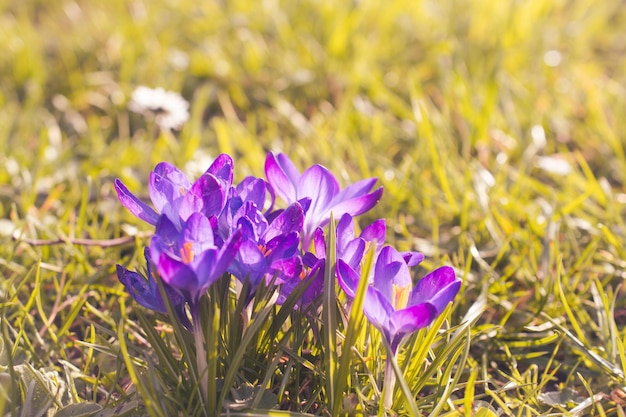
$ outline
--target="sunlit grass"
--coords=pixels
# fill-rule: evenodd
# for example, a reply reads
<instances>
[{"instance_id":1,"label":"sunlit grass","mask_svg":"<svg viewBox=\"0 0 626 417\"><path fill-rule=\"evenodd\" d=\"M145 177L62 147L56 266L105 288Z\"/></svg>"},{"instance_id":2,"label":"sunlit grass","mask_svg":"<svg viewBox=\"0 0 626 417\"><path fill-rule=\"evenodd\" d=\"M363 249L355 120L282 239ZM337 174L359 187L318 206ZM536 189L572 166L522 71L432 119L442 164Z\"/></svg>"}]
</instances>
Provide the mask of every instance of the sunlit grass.
<instances>
[{"instance_id":1,"label":"sunlit grass","mask_svg":"<svg viewBox=\"0 0 626 417\"><path fill-rule=\"evenodd\" d=\"M422 250L427 256L420 273L451 263L465 280L459 298L439 323L410 337L397 363L406 383L394 393L394 410L410 415L411 400L424 415L624 415L626 373L624 207L626 106L624 38L625 10L619 2L484 1L261 1L112 1L102 2L10 2L0 5L0 269L0 414L21 416L70 413L105 415L201 415L194 378L184 364L185 335L131 301L115 278L115 263L140 268L147 228L119 206L111 182L118 176L134 190L145 190L147 174L158 161L171 161L196 176L220 151L234 155L237 176L261 175L267 150L285 151L300 168L320 162L337 174L343 184L374 175L386 189L381 203L360 222L386 217L389 241L401 250ZM358 313L336 310L314 322L304 316L289 329L262 325L238 354L236 332L226 332L219 351L241 361L241 369L217 368L217 376L235 381L254 412L231 411L231 415L272 415L264 407L270 400L295 413L378 413L385 352L374 331ZM191 118L180 132L159 132L155 123L125 109L132 90L142 84L180 92L191 104ZM220 314L221 325L237 326L236 304ZM78 239L103 241L137 235L122 245L82 244ZM355 349L322 356L347 337ZM279 323L288 322L285 311L266 312ZM350 313L363 324L358 328L342 325ZM327 328L337 319L343 332Z\"/></svg>"}]
</instances>

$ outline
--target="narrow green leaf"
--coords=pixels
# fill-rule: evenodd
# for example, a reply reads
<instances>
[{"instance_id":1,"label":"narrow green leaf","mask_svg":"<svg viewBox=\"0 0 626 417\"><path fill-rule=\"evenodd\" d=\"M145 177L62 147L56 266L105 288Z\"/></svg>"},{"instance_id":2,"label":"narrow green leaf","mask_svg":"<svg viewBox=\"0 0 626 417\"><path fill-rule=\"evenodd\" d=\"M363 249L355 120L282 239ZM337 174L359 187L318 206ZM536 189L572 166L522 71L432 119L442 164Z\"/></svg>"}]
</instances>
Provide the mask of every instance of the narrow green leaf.
<instances>
[{"instance_id":1,"label":"narrow green leaf","mask_svg":"<svg viewBox=\"0 0 626 417\"><path fill-rule=\"evenodd\" d=\"M145 405L147 411L151 417L166 417L163 410L159 407L158 401L154 401L155 398L151 395L150 391L148 391L149 387L145 384L143 380L140 380L136 371L134 363L129 353L126 338L125 328L124 324L126 320L125 309L125 305L123 299L120 302L120 310L122 318L118 326L117 336L119 344L120 354L125 365L130 378L140 395Z\"/></svg>"},{"instance_id":2,"label":"narrow green leaf","mask_svg":"<svg viewBox=\"0 0 626 417\"><path fill-rule=\"evenodd\" d=\"M323 291L322 316L324 353L326 393L326 399L328 407L332 408L335 403L335 388L337 368L337 301L335 289L336 238L336 226L334 217L331 212L327 241L326 258Z\"/></svg>"},{"instance_id":3,"label":"narrow green leaf","mask_svg":"<svg viewBox=\"0 0 626 417\"><path fill-rule=\"evenodd\" d=\"M342 347L342 351L339 368L335 385L336 394L333 405L333 415L339 415L340 410L343 403L343 393L348 383L348 379L350 372L350 366L352 354L352 348L354 345L358 334L362 328L362 323L364 319L363 309L363 305L367 288L369 284L368 279L374 261L375 249L375 244L369 248L362 271L356 294L352 302L346 335Z\"/></svg>"},{"instance_id":4,"label":"narrow green leaf","mask_svg":"<svg viewBox=\"0 0 626 417\"><path fill-rule=\"evenodd\" d=\"M236 351L232 354L226 374L220 395L217 404L216 410L221 410L227 394L232 386L241 364L246 351L255 337L257 332L266 324L265 320L273 310L274 306L272 302L267 302L258 313L254 314L241 340L241 342Z\"/></svg>"}]
</instances>

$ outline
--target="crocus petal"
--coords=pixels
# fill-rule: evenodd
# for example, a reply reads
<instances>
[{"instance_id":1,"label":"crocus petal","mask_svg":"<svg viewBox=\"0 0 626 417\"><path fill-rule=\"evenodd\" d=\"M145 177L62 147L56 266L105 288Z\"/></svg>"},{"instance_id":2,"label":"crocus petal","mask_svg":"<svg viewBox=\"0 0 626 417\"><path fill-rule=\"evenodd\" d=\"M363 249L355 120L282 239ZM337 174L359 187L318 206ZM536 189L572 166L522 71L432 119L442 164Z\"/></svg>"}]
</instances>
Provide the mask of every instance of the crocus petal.
<instances>
[{"instance_id":1,"label":"crocus petal","mask_svg":"<svg viewBox=\"0 0 626 417\"><path fill-rule=\"evenodd\" d=\"M186 221L180 234L181 238L180 243L181 247L185 242L190 242L198 245L198 247L194 247L194 250L200 251L214 246L213 230L209 219L200 213L193 213Z\"/></svg>"},{"instance_id":2,"label":"crocus petal","mask_svg":"<svg viewBox=\"0 0 626 417\"><path fill-rule=\"evenodd\" d=\"M374 286L389 300L393 300L393 286L402 287L412 287L412 281L409 270L401 255L391 246L386 246L381 251L376 262L374 273Z\"/></svg>"},{"instance_id":3,"label":"crocus petal","mask_svg":"<svg viewBox=\"0 0 626 417\"><path fill-rule=\"evenodd\" d=\"M215 275L215 280L222 276L227 269L230 263L232 262L236 255L242 242L242 236L240 231L236 231L225 241L222 247L219 251L219 253L217 261L213 267L213 275Z\"/></svg>"},{"instance_id":4,"label":"crocus petal","mask_svg":"<svg viewBox=\"0 0 626 417\"><path fill-rule=\"evenodd\" d=\"M279 162L274 154L270 152L266 157L265 168L266 177L268 182L279 197L289 204L295 202L297 198L295 185L297 181L292 181L289 175L294 176L293 169L297 174L297 171L291 162L287 159L288 163L284 161L283 162L290 173L288 174Z\"/></svg>"},{"instance_id":5,"label":"crocus petal","mask_svg":"<svg viewBox=\"0 0 626 417\"><path fill-rule=\"evenodd\" d=\"M238 256L241 258L242 262L247 265L251 265L252 269L250 270L254 270L258 269L257 266L263 264L265 261L265 257L263 253L255 242L247 240L241 243Z\"/></svg>"},{"instance_id":6,"label":"crocus petal","mask_svg":"<svg viewBox=\"0 0 626 417\"><path fill-rule=\"evenodd\" d=\"M322 229L318 227L314 233L313 240L313 244L315 252L318 258L326 258L326 246L324 233Z\"/></svg>"},{"instance_id":7,"label":"crocus petal","mask_svg":"<svg viewBox=\"0 0 626 417\"><path fill-rule=\"evenodd\" d=\"M394 312L391 318L391 327L390 332L392 336L391 345L393 349L397 349L402 340L405 336L429 325L436 316L437 312L434 306L429 303L422 303L411 307Z\"/></svg>"},{"instance_id":8,"label":"crocus petal","mask_svg":"<svg viewBox=\"0 0 626 417\"><path fill-rule=\"evenodd\" d=\"M264 255L258 247L253 241L243 241L240 246L238 254L235 261L229 265L228 270L231 273L243 283L247 278L255 286L257 285L260 278L266 271L268 269L268 265Z\"/></svg>"},{"instance_id":9,"label":"crocus petal","mask_svg":"<svg viewBox=\"0 0 626 417\"><path fill-rule=\"evenodd\" d=\"M288 281L291 281L298 278L302 271L302 262L300 256L294 256L290 258L279 259L271 263L271 270L272 275L276 274L275 284L281 284Z\"/></svg>"},{"instance_id":10,"label":"crocus petal","mask_svg":"<svg viewBox=\"0 0 626 417\"><path fill-rule=\"evenodd\" d=\"M340 216L346 213L355 216L362 214L368 211L377 204L381 197L384 189L381 187L369 194L357 197L342 201L337 200L337 204L333 205L330 211L332 211L335 216Z\"/></svg>"},{"instance_id":11,"label":"crocus petal","mask_svg":"<svg viewBox=\"0 0 626 417\"><path fill-rule=\"evenodd\" d=\"M156 211L143 202L130 192L122 182L117 178L114 183L114 184L120 203L130 211L134 215L140 219L152 225L156 225L159 216Z\"/></svg>"},{"instance_id":12,"label":"crocus petal","mask_svg":"<svg viewBox=\"0 0 626 417\"><path fill-rule=\"evenodd\" d=\"M272 187L266 182L266 191L269 196L269 206L265 208L265 213L272 213L276 198L276 195Z\"/></svg>"},{"instance_id":13,"label":"crocus petal","mask_svg":"<svg viewBox=\"0 0 626 417\"><path fill-rule=\"evenodd\" d=\"M320 259L312 253L310 252L306 252L302 257L302 261L304 265L310 268L314 266Z\"/></svg>"},{"instance_id":14,"label":"crocus petal","mask_svg":"<svg viewBox=\"0 0 626 417\"><path fill-rule=\"evenodd\" d=\"M429 325L436 316L436 311L434 306L429 303L421 303L401 310L395 311L391 318L392 330L396 333L411 333Z\"/></svg>"},{"instance_id":15,"label":"crocus petal","mask_svg":"<svg viewBox=\"0 0 626 417\"><path fill-rule=\"evenodd\" d=\"M180 231L178 227L171 218L167 216L161 215L156 225L155 236L158 236L158 245L163 245L163 250L170 249L177 244L179 239Z\"/></svg>"},{"instance_id":16,"label":"crocus petal","mask_svg":"<svg viewBox=\"0 0 626 417\"><path fill-rule=\"evenodd\" d=\"M343 248L340 253L338 249L338 257L346 261L353 269L358 270L360 269L360 264L363 258L365 252L366 244L364 240L360 238L356 238L350 242Z\"/></svg>"},{"instance_id":17,"label":"crocus petal","mask_svg":"<svg viewBox=\"0 0 626 417\"><path fill-rule=\"evenodd\" d=\"M157 298L157 294L150 288L149 283L141 274L128 270L120 265L116 265L117 275L119 280L124 286L126 290L133 298L139 304L149 309L160 312L165 313L166 309L161 298Z\"/></svg>"},{"instance_id":18,"label":"crocus petal","mask_svg":"<svg viewBox=\"0 0 626 417\"><path fill-rule=\"evenodd\" d=\"M321 165L314 165L306 170L299 179L297 187L298 197L309 197L312 199L311 206L307 213L307 217L314 216L322 216L326 213L330 203L339 190L339 184L331 172ZM343 213L337 215L338 218Z\"/></svg>"},{"instance_id":19,"label":"crocus petal","mask_svg":"<svg viewBox=\"0 0 626 417\"><path fill-rule=\"evenodd\" d=\"M305 307L312 303L321 295L323 291L325 260L320 260L311 270L308 275L302 281L308 285L296 306L301 307Z\"/></svg>"},{"instance_id":20,"label":"crocus petal","mask_svg":"<svg viewBox=\"0 0 626 417\"><path fill-rule=\"evenodd\" d=\"M279 153L276 158L278 163L289 179L293 184L297 183L300 177L300 173L299 172L291 160L283 153Z\"/></svg>"},{"instance_id":21,"label":"crocus petal","mask_svg":"<svg viewBox=\"0 0 626 417\"><path fill-rule=\"evenodd\" d=\"M344 261L338 258L336 265L336 271L339 285L349 298L353 299L355 296L360 278L359 274L358 274Z\"/></svg>"},{"instance_id":22,"label":"crocus petal","mask_svg":"<svg viewBox=\"0 0 626 417\"><path fill-rule=\"evenodd\" d=\"M385 241L386 237L386 223L384 219L379 219L371 224L364 228L360 236L360 237L369 242L376 241L381 248Z\"/></svg>"},{"instance_id":23,"label":"crocus petal","mask_svg":"<svg viewBox=\"0 0 626 417\"><path fill-rule=\"evenodd\" d=\"M254 230L254 240L259 241L260 237L265 233L269 225L267 220L256 204L250 201L246 201L243 205L237 212L233 214L232 222L238 225L241 219L246 219L250 224Z\"/></svg>"},{"instance_id":24,"label":"crocus petal","mask_svg":"<svg viewBox=\"0 0 626 417\"><path fill-rule=\"evenodd\" d=\"M250 240L254 242L258 241L259 236L256 232L256 229L251 220L246 217L240 217L237 221L236 229L240 230L242 234L242 238L245 242L245 240ZM225 235L228 236L230 233L230 229Z\"/></svg>"},{"instance_id":25,"label":"crocus petal","mask_svg":"<svg viewBox=\"0 0 626 417\"><path fill-rule=\"evenodd\" d=\"M150 268L148 268L148 275L147 279L137 272L130 271L120 265L116 265L117 273L119 279L133 299L141 305L152 310L163 313L168 312L156 282L150 272ZM163 283L165 291L172 306L176 306L184 304L185 300L182 295L167 284ZM147 258L148 266L151 264Z\"/></svg>"},{"instance_id":26,"label":"crocus petal","mask_svg":"<svg viewBox=\"0 0 626 417\"><path fill-rule=\"evenodd\" d=\"M287 258L299 253L298 248L300 241L298 233L294 232L285 235L281 235L277 236L265 244L266 257L271 260L274 259Z\"/></svg>"},{"instance_id":27,"label":"crocus petal","mask_svg":"<svg viewBox=\"0 0 626 417\"><path fill-rule=\"evenodd\" d=\"M197 179L183 198L179 210L180 219L186 220L191 214L196 212L204 214L207 218L213 216L218 216L221 212L224 206L225 194L217 178L210 174L205 174Z\"/></svg>"},{"instance_id":28,"label":"crocus petal","mask_svg":"<svg viewBox=\"0 0 626 417\"><path fill-rule=\"evenodd\" d=\"M414 304L425 302L431 303L435 308L439 315L445 308L456 296L461 286L461 281L457 279L453 268L448 266L443 266L430 273L420 280L412 291L411 297L409 303Z\"/></svg>"},{"instance_id":29,"label":"crocus petal","mask_svg":"<svg viewBox=\"0 0 626 417\"><path fill-rule=\"evenodd\" d=\"M196 271L189 266L178 260L172 258L165 252L158 253L152 250L153 245L151 241L151 258L157 269L157 270L163 281L174 288L184 291L189 295L191 299L196 299L200 296Z\"/></svg>"},{"instance_id":30,"label":"crocus petal","mask_svg":"<svg viewBox=\"0 0 626 417\"><path fill-rule=\"evenodd\" d=\"M161 212L166 205L171 203L185 194L187 190L191 187L191 183L184 173L173 165L165 162L160 162L150 174L149 181L149 188L151 200L157 211Z\"/></svg>"},{"instance_id":31,"label":"crocus petal","mask_svg":"<svg viewBox=\"0 0 626 417\"><path fill-rule=\"evenodd\" d=\"M300 204L296 202L285 209L280 215L275 218L266 230L263 236L264 241L268 241L277 236L301 231L302 229L304 218L304 213Z\"/></svg>"},{"instance_id":32,"label":"crocus petal","mask_svg":"<svg viewBox=\"0 0 626 417\"><path fill-rule=\"evenodd\" d=\"M336 232L337 238L336 245L338 253L344 252L346 246L355 239L354 226L353 220L352 216L345 212L341 217L336 227Z\"/></svg>"},{"instance_id":33,"label":"crocus petal","mask_svg":"<svg viewBox=\"0 0 626 417\"><path fill-rule=\"evenodd\" d=\"M229 188L232 183L234 174L233 175L233 170L234 164L232 158L227 154L219 154L216 158L206 172L212 175L218 179Z\"/></svg>"},{"instance_id":34,"label":"crocus petal","mask_svg":"<svg viewBox=\"0 0 626 417\"><path fill-rule=\"evenodd\" d=\"M340 202L362 196L368 193L373 187L377 180L376 178L371 178L358 181L350 185L345 188L334 197L333 201L333 205Z\"/></svg>"},{"instance_id":35,"label":"crocus petal","mask_svg":"<svg viewBox=\"0 0 626 417\"><path fill-rule=\"evenodd\" d=\"M424 256L422 253L413 251L409 251L405 252L401 252L401 254L405 261L408 267L412 267L417 265L423 261L424 260Z\"/></svg>"},{"instance_id":36,"label":"crocus petal","mask_svg":"<svg viewBox=\"0 0 626 417\"><path fill-rule=\"evenodd\" d=\"M391 318L395 311L393 307L386 297L378 291L375 287L369 286L366 292L363 307L363 311L368 320L385 335L389 337L391 328L390 323Z\"/></svg>"},{"instance_id":37,"label":"crocus petal","mask_svg":"<svg viewBox=\"0 0 626 417\"><path fill-rule=\"evenodd\" d=\"M307 211L308 212L311 205L312 199L308 197L306 197L298 199L298 204L299 202L306 216Z\"/></svg>"},{"instance_id":38,"label":"crocus petal","mask_svg":"<svg viewBox=\"0 0 626 417\"><path fill-rule=\"evenodd\" d=\"M249 201L254 203L259 210L264 208L267 193L266 191L267 187L265 181L259 178L249 176L243 179L235 188L235 194L244 201Z\"/></svg>"},{"instance_id":39,"label":"crocus petal","mask_svg":"<svg viewBox=\"0 0 626 417\"><path fill-rule=\"evenodd\" d=\"M215 266L217 265L219 257L219 253L217 248L213 249L210 249L196 255L191 265L194 271L198 281L198 293L200 295L210 287L213 283L219 279L224 271L221 273L216 273ZM232 261L232 258L228 263L229 265Z\"/></svg>"},{"instance_id":40,"label":"crocus petal","mask_svg":"<svg viewBox=\"0 0 626 417\"><path fill-rule=\"evenodd\" d=\"M294 306L297 308L303 308L307 306L317 298L323 292L323 272L325 264L324 260L320 260L311 270L306 277L302 279L294 278L285 282L280 286L279 295L276 303L280 305L284 304L292 293L297 290L300 286L306 286L306 288Z\"/></svg>"}]
</instances>

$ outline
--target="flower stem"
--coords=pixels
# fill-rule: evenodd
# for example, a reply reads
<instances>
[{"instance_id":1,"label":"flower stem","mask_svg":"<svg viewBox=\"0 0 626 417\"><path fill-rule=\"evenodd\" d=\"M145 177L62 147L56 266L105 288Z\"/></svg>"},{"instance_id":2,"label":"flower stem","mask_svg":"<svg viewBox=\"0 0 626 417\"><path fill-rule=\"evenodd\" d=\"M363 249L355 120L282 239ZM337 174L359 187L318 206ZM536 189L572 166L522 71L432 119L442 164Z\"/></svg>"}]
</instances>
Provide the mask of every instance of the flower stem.
<instances>
[{"instance_id":1,"label":"flower stem","mask_svg":"<svg viewBox=\"0 0 626 417\"><path fill-rule=\"evenodd\" d=\"M196 357L197 371L200 378L201 395L204 402L206 404L208 392L208 376L207 357L204 345L204 337L203 330L200 319L200 315L197 308L192 312L194 341L196 349Z\"/></svg>"},{"instance_id":2,"label":"flower stem","mask_svg":"<svg viewBox=\"0 0 626 417\"><path fill-rule=\"evenodd\" d=\"M395 360L395 353L388 352L386 361L386 365L383 386L383 405L386 410L392 409L393 404L393 397L396 380L396 376L393 367L393 360Z\"/></svg>"}]
</instances>

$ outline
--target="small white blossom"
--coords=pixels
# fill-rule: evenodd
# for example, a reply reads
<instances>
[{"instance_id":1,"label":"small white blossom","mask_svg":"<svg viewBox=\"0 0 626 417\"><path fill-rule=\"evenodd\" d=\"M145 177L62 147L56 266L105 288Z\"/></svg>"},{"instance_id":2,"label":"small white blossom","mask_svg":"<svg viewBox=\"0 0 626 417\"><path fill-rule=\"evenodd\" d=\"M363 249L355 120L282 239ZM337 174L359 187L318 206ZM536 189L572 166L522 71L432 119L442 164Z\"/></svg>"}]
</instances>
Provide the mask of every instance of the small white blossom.
<instances>
[{"instance_id":1,"label":"small white blossom","mask_svg":"<svg viewBox=\"0 0 626 417\"><path fill-rule=\"evenodd\" d=\"M537 167L549 173L557 175L564 176L569 175L573 170L571 164L567 161L563 159L552 156L548 156L544 157L541 156L537 158L536 163Z\"/></svg>"},{"instance_id":2,"label":"small white blossom","mask_svg":"<svg viewBox=\"0 0 626 417\"><path fill-rule=\"evenodd\" d=\"M154 117L157 124L161 129L172 129L179 130L182 126L189 118L189 103L180 95L174 92L167 91L160 87L154 89L143 86L134 89L130 103L128 105L129 110L143 115L149 117Z\"/></svg>"}]
</instances>

